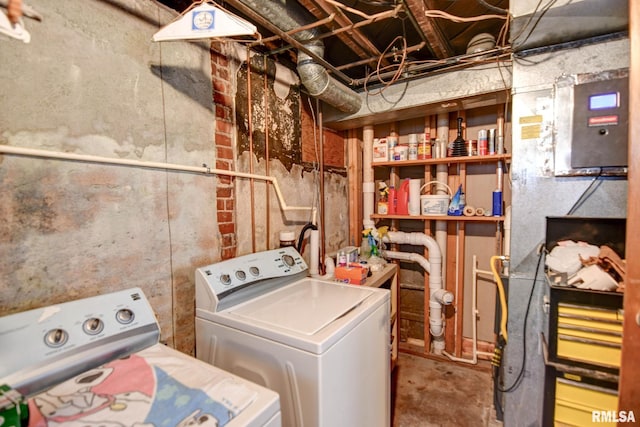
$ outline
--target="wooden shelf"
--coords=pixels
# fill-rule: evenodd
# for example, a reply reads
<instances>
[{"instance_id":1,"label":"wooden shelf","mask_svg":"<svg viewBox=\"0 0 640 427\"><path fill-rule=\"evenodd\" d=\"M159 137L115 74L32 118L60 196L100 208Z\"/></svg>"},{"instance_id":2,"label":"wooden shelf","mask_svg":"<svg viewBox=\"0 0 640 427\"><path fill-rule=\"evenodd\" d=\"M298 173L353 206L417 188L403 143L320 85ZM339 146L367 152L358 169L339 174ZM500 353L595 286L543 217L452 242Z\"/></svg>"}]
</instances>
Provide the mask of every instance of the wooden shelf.
<instances>
[{"instance_id":1,"label":"wooden shelf","mask_svg":"<svg viewBox=\"0 0 640 427\"><path fill-rule=\"evenodd\" d=\"M511 159L511 154L502 154L500 155L476 156L448 157L444 158L436 158L420 160L408 160L396 161L376 162L372 163L372 167L387 167L410 166L418 166L442 164L461 163L487 163Z\"/></svg>"},{"instance_id":2,"label":"wooden shelf","mask_svg":"<svg viewBox=\"0 0 640 427\"><path fill-rule=\"evenodd\" d=\"M503 216L454 216L446 215L424 216L394 215L372 214L371 219L388 219L411 220L443 221L458 221L481 222L502 222L506 218Z\"/></svg>"}]
</instances>

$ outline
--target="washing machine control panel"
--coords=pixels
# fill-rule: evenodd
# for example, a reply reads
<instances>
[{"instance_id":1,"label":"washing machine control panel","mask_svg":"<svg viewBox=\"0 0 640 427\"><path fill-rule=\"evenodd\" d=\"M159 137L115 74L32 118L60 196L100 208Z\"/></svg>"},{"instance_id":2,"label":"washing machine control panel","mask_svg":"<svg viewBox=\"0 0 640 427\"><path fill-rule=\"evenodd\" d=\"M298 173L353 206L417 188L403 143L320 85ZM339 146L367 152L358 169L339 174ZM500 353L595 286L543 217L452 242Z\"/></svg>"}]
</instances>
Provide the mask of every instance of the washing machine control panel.
<instances>
[{"instance_id":1,"label":"washing machine control panel","mask_svg":"<svg viewBox=\"0 0 640 427\"><path fill-rule=\"evenodd\" d=\"M281 279L285 280L289 277L296 277L308 271L308 266L300 254L292 247L285 247L246 255L226 260L196 269L196 288L205 287L219 297L238 289L272 279Z\"/></svg>"},{"instance_id":2,"label":"washing machine control panel","mask_svg":"<svg viewBox=\"0 0 640 427\"><path fill-rule=\"evenodd\" d=\"M31 393L75 372L93 368L104 362L120 356L124 356L159 342L160 330L153 311L142 291L138 287L126 290L58 304L0 317L0 383L6 383L17 389Z\"/></svg>"}]
</instances>

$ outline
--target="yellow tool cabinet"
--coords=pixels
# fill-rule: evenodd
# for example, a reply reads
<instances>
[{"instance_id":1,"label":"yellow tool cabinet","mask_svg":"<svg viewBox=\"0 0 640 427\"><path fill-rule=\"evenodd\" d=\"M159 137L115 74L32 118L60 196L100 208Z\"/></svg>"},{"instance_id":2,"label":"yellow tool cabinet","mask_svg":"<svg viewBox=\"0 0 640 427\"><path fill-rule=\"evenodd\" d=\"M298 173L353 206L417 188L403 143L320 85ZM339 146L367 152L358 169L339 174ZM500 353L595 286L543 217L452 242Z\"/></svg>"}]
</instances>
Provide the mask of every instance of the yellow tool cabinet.
<instances>
[{"instance_id":1,"label":"yellow tool cabinet","mask_svg":"<svg viewBox=\"0 0 640 427\"><path fill-rule=\"evenodd\" d=\"M548 331L545 337L545 386L543 426L574 426L578 427L616 425L615 421L597 419L601 413L615 413L618 408L618 386L623 330L623 294L618 292L607 292L581 289L559 285L557 280L549 278L549 313ZM561 240L584 241L594 245L606 245L613 248L620 256L624 257L624 249L626 220L619 218L594 218L548 217L546 250L550 250Z\"/></svg>"},{"instance_id":2,"label":"yellow tool cabinet","mask_svg":"<svg viewBox=\"0 0 640 427\"><path fill-rule=\"evenodd\" d=\"M618 403L617 387L620 363L622 335L622 306L623 294L550 286L550 296L548 350L545 384L545 425L570 426L609 425L605 422L593 423L594 414L604 411L616 411Z\"/></svg>"}]
</instances>

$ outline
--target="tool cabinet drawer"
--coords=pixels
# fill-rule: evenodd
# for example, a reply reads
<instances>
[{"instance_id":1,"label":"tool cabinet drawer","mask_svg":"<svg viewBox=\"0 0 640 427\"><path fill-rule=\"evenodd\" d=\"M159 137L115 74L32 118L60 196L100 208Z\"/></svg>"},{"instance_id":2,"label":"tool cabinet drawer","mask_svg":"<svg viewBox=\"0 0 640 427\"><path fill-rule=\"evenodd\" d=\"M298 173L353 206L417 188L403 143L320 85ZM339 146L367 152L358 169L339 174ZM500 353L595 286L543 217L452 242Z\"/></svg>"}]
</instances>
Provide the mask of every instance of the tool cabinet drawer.
<instances>
[{"instance_id":1,"label":"tool cabinet drawer","mask_svg":"<svg viewBox=\"0 0 640 427\"><path fill-rule=\"evenodd\" d=\"M580 382L581 378L576 378L578 382L561 377L556 378L554 421L555 426L576 426L581 427L593 424L593 412L610 411L617 411L618 399L617 391L596 385ZM600 422L596 425L609 426L616 426L615 422Z\"/></svg>"},{"instance_id":2,"label":"tool cabinet drawer","mask_svg":"<svg viewBox=\"0 0 640 427\"><path fill-rule=\"evenodd\" d=\"M611 373L617 373L620 367L621 353L621 346L623 334L623 314L622 305L623 295L619 293L590 291L573 288L564 288L551 286L550 291L549 345L549 359L554 362L578 366L589 369L602 370Z\"/></svg>"},{"instance_id":3,"label":"tool cabinet drawer","mask_svg":"<svg viewBox=\"0 0 640 427\"><path fill-rule=\"evenodd\" d=\"M557 317L557 357L607 367L619 368L620 364L622 337L622 326L623 318L621 310L592 307L563 303L559 303Z\"/></svg>"}]
</instances>

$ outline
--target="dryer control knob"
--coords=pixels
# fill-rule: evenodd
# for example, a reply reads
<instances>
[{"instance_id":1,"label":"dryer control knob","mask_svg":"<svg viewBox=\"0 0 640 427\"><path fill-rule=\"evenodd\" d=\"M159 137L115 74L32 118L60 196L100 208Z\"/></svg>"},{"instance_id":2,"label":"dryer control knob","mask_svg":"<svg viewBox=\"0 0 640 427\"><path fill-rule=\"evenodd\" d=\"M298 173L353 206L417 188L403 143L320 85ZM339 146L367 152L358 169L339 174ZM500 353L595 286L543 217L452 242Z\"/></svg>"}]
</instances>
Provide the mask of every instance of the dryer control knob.
<instances>
[{"instance_id":1,"label":"dryer control knob","mask_svg":"<svg viewBox=\"0 0 640 427\"><path fill-rule=\"evenodd\" d=\"M231 283L231 278L229 274L223 274L220 276L220 280L223 285L230 285Z\"/></svg>"},{"instance_id":2,"label":"dryer control knob","mask_svg":"<svg viewBox=\"0 0 640 427\"><path fill-rule=\"evenodd\" d=\"M116 314L116 319L119 323L123 324L127 324L131 323L134 319L135 315L134 315L133 311L132 311L128 309L120 309Z\"/></svg>"},{"instance_id":3,"label":"dryer control knob","mask_svg":"<svg viewBox=\"0 0 640 427\"><path fill-rule=\"evenodd\" d=\"M91 318L86 320L83 324L83 328L84 332L90 335L96 335L102 332L104 328L104 324L101 319L97 318Z\"/></svg>"},{"instance_id":4,"label":"dryer control knob","mask_svg":"<svg viewBox=\"0 0 640 427\"><path fill-rule=\"evenodd\" d=\"M283 255L282 259L285 264L289 267L291 267L295 265L295 261L293 257L289 255Z\"/></svg>"},{"instance_id":5,"label":"dryer control knob","mask_svg":"<svg viewBox=\"0 0 640 427\"><path fill-rule=\"evenodd\" d=\"M68 339L68 334L65 330L57 328L59 329L53 329L47 332L45 336L45 343L47 346L55 348L60 347L66 343Z\"/></svg>"},{"instance_id":6,"label":"dryer control knob","mask_svg":"<svg viewBox=\"0 0 640 427\"><path fill-rule=\"evenodd\" d=\"M238 270L235 274L238 279L242 281L244 281L246 278L246 273L244 271L240 270Z\"/></svg>"},{"instance_id":7,"label":"dryer control knob","mask_svg":"<svg viewBox=\"0 0 640 427\"><path fill-rule=\"evenodd\" d=\"M252 275L257 277L260 273L260 271L258 267L252 266L249 270Z\"/></svg>"}]
</instances>

